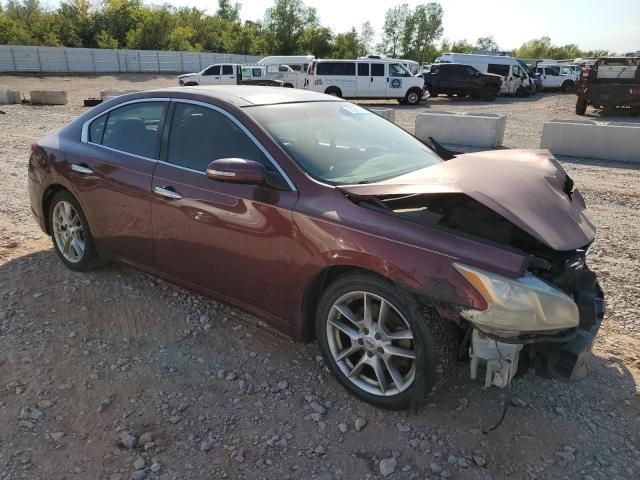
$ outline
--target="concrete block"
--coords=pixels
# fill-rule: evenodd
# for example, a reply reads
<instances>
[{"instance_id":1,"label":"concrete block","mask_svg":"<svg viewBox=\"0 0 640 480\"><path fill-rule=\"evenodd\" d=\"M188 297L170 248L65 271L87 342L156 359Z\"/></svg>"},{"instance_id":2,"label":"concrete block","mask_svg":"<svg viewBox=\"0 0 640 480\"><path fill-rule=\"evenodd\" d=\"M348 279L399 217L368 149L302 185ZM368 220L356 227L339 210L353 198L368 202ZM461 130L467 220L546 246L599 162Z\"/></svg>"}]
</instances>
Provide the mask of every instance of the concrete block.
<instances>
[{"instance_id":1,"label":"concrete block","mask_svg":"<svg viewBox=\"0 0 640 480\"><path fill-rule=\"evenodd\" d=\"M390 121L395 123L395 110L391 108L371 107L369 107L368 110Z\"/></svg>"},{"instance_id":2,"label":"concrete block","mask_svg":"<svg viewBox=\"0 0 640 480\"><path fill-rule=\"evenodd\" d=\"M44 91L30 91L30 100L31 104L36 105L66 105L68 101L67 91L52 91L46 90Z\"/></svg>"},{"instance_id":3,"label":"concrete block","mask_svg":"<svg viewBox=\"0 0 640 480\"><path fill-rule=\"evenodd\" d=\"M115 97L131 93L135 93L141 91L139 90L104 90L100 92L100 98L104 101L108 100Z\"/></svg>"},{"instance_id":4,"label":"concrete block","mask_svg":"<svg viewBox=\"0 0 640 480\"><path fill-rule=\"evenodd\" d=\"M0 89L0 104L17 104L21 103L21 93L18 91L4 89Z\"/></svg>"},{"instance_id":5,"label":"concrete block","mask_svg":"<svg viewBox=\"0 0 640 480\"><path fill-rule=\"evenodd\" d=\"M640 123L626 122L603 122L564 120L552 120L544 124L540 146L551 151L555 154L587 158L634 162L640 163Z\"/></svg>"},{"instance_id":6,"label":"concrete block","mask_svg":"<svg viewBox=\"0 0 640 480\"><path fill-rule=\"evenodd\" d=\"M418 112L415 122L415 135L422 140L428 140L429 136L441 143L479 147L497 147L503 144L506 121L506 115L485 113L456 113L440 111Z\"/></svg>"}]
</instances>

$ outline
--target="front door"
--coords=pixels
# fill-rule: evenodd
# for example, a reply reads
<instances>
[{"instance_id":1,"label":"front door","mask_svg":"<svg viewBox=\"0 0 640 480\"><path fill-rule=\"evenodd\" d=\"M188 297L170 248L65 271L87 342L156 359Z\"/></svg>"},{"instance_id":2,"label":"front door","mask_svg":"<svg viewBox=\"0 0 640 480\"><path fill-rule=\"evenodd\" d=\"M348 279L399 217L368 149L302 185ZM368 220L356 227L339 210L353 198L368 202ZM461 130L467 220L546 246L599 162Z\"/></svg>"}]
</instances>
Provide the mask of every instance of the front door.
<instances>
[{"instance_id":1,"label":"front door","mask_svg":"<svg viewBox=\"0 0 640 480\"><path fill-rule=\"evenodd\" d=\"M204 85L219 84L221 83L221 65L214 65L209 67L202 73L201 77L201 81L200 83Z\"/></svg>"},{"instance_id":2,"label":"front door","mask_svg":"<svg viewBox=\"0 0 640 480\"><path fill-rule=\"evenodd\" d=\"M371 65L370 90L370 97L386 97L387 79L386 64L382 63L372 62Z\"/></svg>"},{"instance_id":3,"label":"front door","mask_svg":"<svg viewBox=\"0 0 640 480\"><path fill-rule=\"evenodd\" d=\"M163 161L159 162L153 178L152 207L155 264L163 271L185 281L268 312L286 311L284 292L290 288L287 279L294 277L288 271L296 267L288 260L293 249L292 211L299 195L293 190L281 191L265 185L239 184L212 180L204 172L211 161L222 158L239 158L260 161L270 170L276 171L275 166L244 128L232 117L216 107L174 100L175 107L171 115L167 146L163 153Z\"/></svg>"},{"instance_id":4,"label":"front door","mask_svg":"<svg viewBox=\"0 0 640 480\"><path fill-rule=\"evenodd\" d=\"M69 176L81 194L82 206L86 214L99 251L147 265L152 261L151 209L149 193L159 152L160 134L168 102L159 100L146 100L129 103L106 112L89 123L83 134L82 142L75 148L66 152L69 165Z\"/></svg>"}]
</instances>

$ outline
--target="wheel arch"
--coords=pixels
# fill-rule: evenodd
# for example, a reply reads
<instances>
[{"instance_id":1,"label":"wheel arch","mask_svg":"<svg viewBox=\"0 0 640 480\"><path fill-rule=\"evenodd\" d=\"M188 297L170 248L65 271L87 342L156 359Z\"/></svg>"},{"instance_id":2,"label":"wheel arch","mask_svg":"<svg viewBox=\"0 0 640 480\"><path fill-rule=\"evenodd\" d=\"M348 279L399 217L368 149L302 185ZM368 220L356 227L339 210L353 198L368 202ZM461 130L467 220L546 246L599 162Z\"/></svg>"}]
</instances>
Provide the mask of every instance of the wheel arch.
<instances>
[{"instance_id":1,"label":"wheel arch","mask_svg":"<svg viewBox=\"0 0 640 480\"><path fill-rule=\"evenodd\" d=\"M393 280L373 270L350 264L340 264L327 266L318 272L307 285L304 291L302 305L302 339L305 343L309 343L315 340L315 317L317 307L323 292L335 279L347 273L361 273L374 275L392 282Z\"/></svg>"},{"instance_id":2,"label":"wheel arch","mask_svg":"<svg viewBox=\"0 0 640 480\"><path fill-rule=\"evenodd\" d=\"M42 211L44 219L44 224L47 235L51 235L49 217L49 211L53 197L60 191L67 191L77 199L73 192L63 185L55 183L48 186L44 192L42 199Z\"/></svg>"}]
</instances>

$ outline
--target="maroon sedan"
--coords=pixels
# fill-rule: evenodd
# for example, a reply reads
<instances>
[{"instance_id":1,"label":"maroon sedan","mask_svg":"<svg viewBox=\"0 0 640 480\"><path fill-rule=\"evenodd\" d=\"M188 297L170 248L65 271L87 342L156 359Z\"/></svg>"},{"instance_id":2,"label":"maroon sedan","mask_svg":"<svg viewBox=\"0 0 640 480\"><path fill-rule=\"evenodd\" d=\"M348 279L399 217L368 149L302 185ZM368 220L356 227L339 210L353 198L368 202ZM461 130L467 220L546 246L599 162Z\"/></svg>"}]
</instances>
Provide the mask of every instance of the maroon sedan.
<instances>
[{"instance_id":1,"label":"maroon sedan","mask_svg":"<svg viewBox=\"0 0 640 480\"><path fill-rule=\"evenodd\" d=\"M596 230L571 179L548 151L496 151L454 156L420 140L367 110L335 97L293 89L226 86L167 89L124 95L101 104L34 145L29 163L29 189L32 211L43 230L48 233L62 262L73 270L87 271L100 259L118 260L268 319L276 327L303 341L317 340L326 361L341 383L357 396L380 407L396 409L422 404L427 396L441 386L454 361L470 357L471 379L483 372L485 385L507 386L518 369L534 366L540 374L575 380L584 374L584 361L604 315L603 294L585 259Z\"/></svg>"}]
</instances>

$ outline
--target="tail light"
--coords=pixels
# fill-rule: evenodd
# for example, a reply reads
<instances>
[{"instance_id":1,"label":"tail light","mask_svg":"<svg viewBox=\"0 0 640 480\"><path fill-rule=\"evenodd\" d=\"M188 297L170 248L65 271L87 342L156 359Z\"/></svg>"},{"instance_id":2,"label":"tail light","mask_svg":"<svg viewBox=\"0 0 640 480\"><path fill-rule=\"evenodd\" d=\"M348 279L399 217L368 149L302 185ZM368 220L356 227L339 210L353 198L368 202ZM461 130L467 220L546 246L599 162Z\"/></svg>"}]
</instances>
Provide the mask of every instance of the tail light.
<instances>
[{"instance_id":1,"label":"tail light","mask_svg":"<svg viewBox=\"0 0 640 480\"><path fill-rule=\"evenodd\" d=\"M630 88L629 91L631 95L640 95L640 88L638 87L633 87L635 88Z\"/></svg>"},{"instance_id":2,"label":"tail light","mask_svg":"<svg viewBox=\"0 0 640 480\"><path fill-rule=\"evenodd\" d=\"M313 62L309 65L308 70L308 75L314 75L315 73L315 68L316 64L317 63Z\"/></svg>"},{"instance_id":3,"label":"tail light","mask_svg":"<svg viewBox=\"0 0 640 480\"><path fill-rule=\"evenodd\" d=\"M35 154L37 151L39 147L36 143L32 143L34 144L31 144L31 154Z\"/></svg>"},{"instance_id":4,"label":"tail light","mask_svg":"<svg viewBox=\"0 0 640 480\"><path fill-rule=\"evenodd\" d=\"M582 71L581 74L581 80L583 81L587 81L589 77L591 70L591 68L587 66L585 66Z\"/></svg>"}]
</instances>

